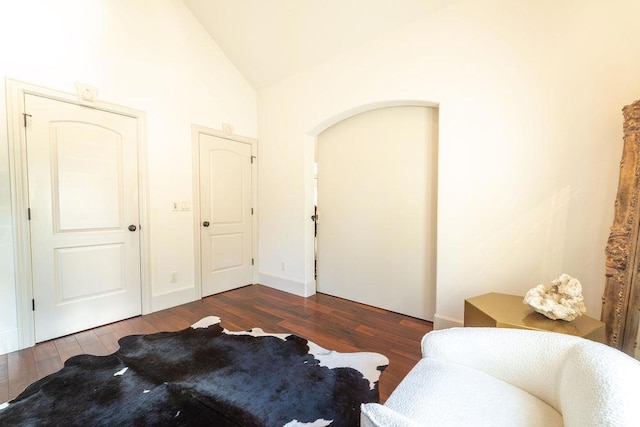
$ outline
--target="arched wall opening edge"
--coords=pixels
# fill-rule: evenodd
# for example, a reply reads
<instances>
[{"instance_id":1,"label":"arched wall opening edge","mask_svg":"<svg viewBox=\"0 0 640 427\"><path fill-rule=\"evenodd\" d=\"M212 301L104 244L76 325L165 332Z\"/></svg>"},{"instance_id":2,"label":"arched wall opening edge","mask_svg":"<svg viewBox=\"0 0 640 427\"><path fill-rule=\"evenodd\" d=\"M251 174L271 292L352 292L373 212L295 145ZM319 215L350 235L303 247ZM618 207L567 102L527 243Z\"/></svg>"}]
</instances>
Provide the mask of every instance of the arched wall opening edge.
<instances>
[{"instance_id":1,"label":"arched wall opening edge","mask_svg":"<svg viewBox=\"0 0 640 427\"><path fill-rule=\"evenodd\" d=\"M307 297L316 293L315 267L314 234L314 229L311 217L315 214L314 209L314 165L317 136L325 130L337 123L350 117L369 111L382 108L406 106L418 106L439 108L440 104L432 101L416 100L391 100L375 102L361 105L345 110L330 117L322 121L307 132L304 136L304 149L305 165L304 169L305 189L305 204L306 208L305 213L309 225L305 230L305 275L303 296Z\"/></svg>"}]
</instances>

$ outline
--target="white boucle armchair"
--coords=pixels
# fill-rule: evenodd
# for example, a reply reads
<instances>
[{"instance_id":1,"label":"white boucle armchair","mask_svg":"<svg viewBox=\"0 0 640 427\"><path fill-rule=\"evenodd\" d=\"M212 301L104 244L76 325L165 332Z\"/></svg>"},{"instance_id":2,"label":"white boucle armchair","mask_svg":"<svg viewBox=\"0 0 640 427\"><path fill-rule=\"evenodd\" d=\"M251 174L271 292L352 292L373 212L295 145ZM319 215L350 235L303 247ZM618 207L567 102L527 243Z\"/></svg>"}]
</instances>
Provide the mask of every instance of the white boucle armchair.
<instances>
[{"instance_id":1,"label":"white boucle armchair","mask_svg":"<svg viewBox=\"0 0 640 427\"><path fill-rule=\"evenodd\" d=\"M422 340L422 358L393 392L384 405L372 403L362 405L361 425L367 427L376 426L399 427L426 425L431 426L542 426L546 427L559 426L579 427L598 426L640 426L640 362L611 347L578 337L549 332L514 329L488 328L453 328L429 333Z\"/></svg>"}]
</instances>

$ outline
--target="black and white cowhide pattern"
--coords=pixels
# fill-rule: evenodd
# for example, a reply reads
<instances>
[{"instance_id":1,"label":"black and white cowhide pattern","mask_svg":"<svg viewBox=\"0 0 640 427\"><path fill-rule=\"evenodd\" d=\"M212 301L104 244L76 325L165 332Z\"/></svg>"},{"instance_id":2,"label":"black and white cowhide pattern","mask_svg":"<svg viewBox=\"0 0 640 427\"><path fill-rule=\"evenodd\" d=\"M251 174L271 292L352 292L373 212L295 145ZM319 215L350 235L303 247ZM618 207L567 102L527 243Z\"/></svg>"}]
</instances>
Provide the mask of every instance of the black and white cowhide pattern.
<instances>
[{"instance_id":1,"label":"black and white cowhide pattern","mask_svg":"<svg viewBox=\"0 0 640 427\"><path fill-rule=\"evenodd\" d=\"M340 353L324 349L309 341L291 334L269 334L258 328L243 332L229 332L221 327L219 318L210 316L182 331L123 337L119 342L121 348L116 353L106 356L79 355L68 360L63 369L32 384L14 400L0 406L0 425L74 426L177 425L244 426L359 426L360 403L379 402L377 382L382 371L389 363L386 357L376 353Z\"/></svg>"}]
</instances>

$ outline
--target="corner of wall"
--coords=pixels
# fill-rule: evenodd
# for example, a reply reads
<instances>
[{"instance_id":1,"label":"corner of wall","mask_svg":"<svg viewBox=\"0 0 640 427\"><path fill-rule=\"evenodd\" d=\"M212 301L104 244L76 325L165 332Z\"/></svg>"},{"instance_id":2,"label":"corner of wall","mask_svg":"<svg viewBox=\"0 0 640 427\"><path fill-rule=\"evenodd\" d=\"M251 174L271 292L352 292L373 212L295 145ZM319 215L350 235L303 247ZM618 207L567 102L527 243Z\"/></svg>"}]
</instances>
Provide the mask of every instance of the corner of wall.
<instances>
[{"instance_id":1,"label":"corner of wall","mask_svg":"<svg viewBox=\"0 0 640 427\"><path fill-rule=\"evenodd\" d=\"M186 288L182 288L159 294L153 295L151 298L151 312L154 312L195 301L196 299L196 291L195 287L188 287Z\"/></svg>"},{"instance_id":2,"label":"corner of wall","mask_svg":"<svg viewBox=\"0 0 640 427\"><path fill-rule=\"evenodd\" d=\"M303 297L308 297L316 293L315 280L305 283L293 280L278 276L260 273L258 275L258 283L279 290Z\"/></svg>"},{"instance_id":3,"label":"corner of wall","mask_svg":"<svg viewBox=\"0 0 640 427\"><path fill-rule=\"evenodd\" d=\"M464 325L462 320L448 317L440 315L436 313L434 316L434 330L446 329L456 327L463 327Z\"/></svg>"}]
</instances>

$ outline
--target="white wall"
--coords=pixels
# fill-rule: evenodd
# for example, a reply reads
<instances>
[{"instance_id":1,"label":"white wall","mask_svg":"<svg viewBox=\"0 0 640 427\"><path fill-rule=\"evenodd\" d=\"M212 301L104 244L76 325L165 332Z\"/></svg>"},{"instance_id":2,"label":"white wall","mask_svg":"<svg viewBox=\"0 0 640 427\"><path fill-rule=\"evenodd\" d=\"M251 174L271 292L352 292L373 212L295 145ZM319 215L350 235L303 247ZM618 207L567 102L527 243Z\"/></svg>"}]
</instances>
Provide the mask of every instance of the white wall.
<instances>
[{"instance_id":1,"label":"white wall","mask_svg":"<svg viewBox=\"0 0 640 427\"><path fill-rule=\"evenodd\" d=\"M150 224L152 309L157 310L194 299L193 212L170 212L171 201L192 201L192 152L191 123L220 129L222 121L232 123L237 134L256 137L256 94L180 0L62 0L50 1L22 0L0 2L0 78L9 77L66 92L75 92L74 82L82 82L98 87L100 100L135 108L147 112L147 137ZM15 292L7 151L6 110L3 83L0 92L0 251L0 354L14 346L16 331ZM169 271L178 272L178 285L169 284Z\"/></svg>"},{"instance_id":2,"label":"white wall","mask_svg":"<svg viewBox=\"0 0 640 427\"><path fill-rule=\"evenodd\" d=\"M259 246L260 279L263 283L304 294L313 286L312 227L312 168L310 150L314 136L336 120L371 106L405 100L430 101L440 106L436 328L461 323L465 298L491 291L521 294L536 284L549 281L564 272L582 281L589 315L599 318L604 280L604 250L612 220L622 142L621 107L640 97L640 45L637 41L637 18L640 14L640 2L633 0L526 0L459 0L358 50L258 91L260 241ZM279 272L280 261L287 261L285 275Z\"/></svg>"}]
</instances>

